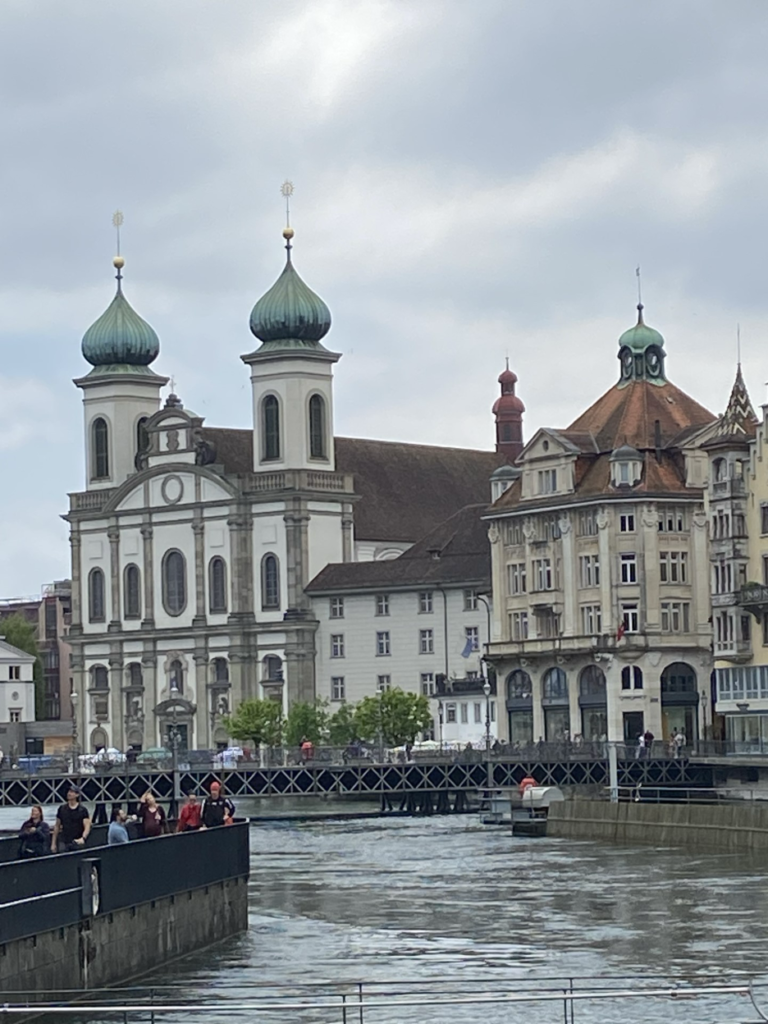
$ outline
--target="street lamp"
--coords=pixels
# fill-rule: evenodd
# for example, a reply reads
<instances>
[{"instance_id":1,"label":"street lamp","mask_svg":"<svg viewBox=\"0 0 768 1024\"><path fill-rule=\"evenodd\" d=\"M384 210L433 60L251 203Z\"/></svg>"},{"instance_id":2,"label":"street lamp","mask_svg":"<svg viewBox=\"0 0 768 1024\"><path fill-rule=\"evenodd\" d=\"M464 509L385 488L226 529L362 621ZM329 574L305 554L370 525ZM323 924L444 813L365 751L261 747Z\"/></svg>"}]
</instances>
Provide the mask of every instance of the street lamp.
<instances>
[{"instance_id":1,"label":"street lamp","mask_svg":"<svg viewBox=\"0 0 768 1024\"><path fill-rule=\"evenodd\" d=\"M169 731L169 737L171 741L173 786L173 800L172 813L176 810L179 794L178 749L177 705L175 705L180 693L174 677L170 690L170 697L172 702L171 709L171 727Z\"/></svg>"},{"instance_id":2,"label":"street lamp","mask_svg":"<svg viewBox=\"0 0 768 1024\"><path fill-rule=\"evenodd\" d=\"M77 728L77 711L79 696L77 692L72 691L70 696L72 713L72 768L73 774L77 769L77 743L78 739Z\"/></svg>"},{"instance_id":3,"label":"street lamp","mask_svg":"<svg viewBox=\"0 0 768 1024\"><path fill-rule=\"evenodd\" d=\"M439 734L439 743L440 751L442 754L443 746L443 736L444 714L444 708L442 700L438 700L438 712Z\"/></svg>"},{"instance_id":4,"label":"street lamp","mask_svg":"<svg viewBox=\"0 0 768 1024\"><path fill-rule=\"evenodd\" d=\"M489 680L486 679L483 686L483 690L486 700L485 736L486 752L486 758L490 758L490 747L491 743L490 730L490 702L491 686Z\"/></svg>"}]
</instances>

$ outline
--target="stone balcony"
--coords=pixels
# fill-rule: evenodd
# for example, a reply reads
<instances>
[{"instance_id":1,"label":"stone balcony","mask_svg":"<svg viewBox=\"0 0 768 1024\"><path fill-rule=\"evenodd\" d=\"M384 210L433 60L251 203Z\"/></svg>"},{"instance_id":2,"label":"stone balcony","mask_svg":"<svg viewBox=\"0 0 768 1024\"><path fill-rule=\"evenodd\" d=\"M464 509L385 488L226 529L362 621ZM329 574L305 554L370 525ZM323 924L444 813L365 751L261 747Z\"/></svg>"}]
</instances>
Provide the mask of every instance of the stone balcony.
<instances>
[{"instance_id":1,"label":"stone balcony","mask_svg":"<svg viewBox=\"0 0 768 1024\"><path fill-rule=\"evenodd\" d=\"M752 658L752 646L750 640L735 640L723 643L715 642L714 647L714 656L716 660L722 660L736 663L740 663L748 661Z\"/></svg>"}]
</instances>

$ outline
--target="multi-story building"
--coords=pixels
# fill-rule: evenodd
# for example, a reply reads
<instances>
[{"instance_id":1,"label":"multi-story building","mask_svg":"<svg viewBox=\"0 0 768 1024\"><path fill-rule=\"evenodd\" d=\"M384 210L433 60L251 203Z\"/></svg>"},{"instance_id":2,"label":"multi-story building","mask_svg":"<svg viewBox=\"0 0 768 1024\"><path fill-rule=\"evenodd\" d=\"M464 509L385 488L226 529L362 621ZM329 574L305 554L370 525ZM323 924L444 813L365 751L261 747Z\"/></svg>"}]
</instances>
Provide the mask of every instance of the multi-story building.
<instances>
[{"instance_id":1,"label":"multi-story building","mask_svg":"<svg viewBox=\"0 0 768 1024\"><path fill-rule=\"evenodd\" d=\"M648 728L660 740L681 727L690 743L700 734L711 669L711 640L707 519L703 502L709 461L700 444L715 417L666 378L664 338L644 323L640 305L637 324L619 338L620 375L616 384L564 430L540 429L515 461L520 474L489 509L494 611L490 651L505 709L499 723L501 737L520 743L576 737L632 741Z\"/></svg>"},{"instance_id":2,"label":"multi-story building","mask_svg":"<svg viewBox=\"0 0 768 1024\"><path fill-rule=\"evenodd\" d=\"M486 527L480 518L485 506L475 505L462 509L394 560L329 565L306 587L318 625L316 695L334 704L357 701L392 687L432 697L468 682L466 699L460 708L455 698L445 708L442 722L436 700L434 738L449 741L456 742L460 725L474 727L483 735L484 711L478 725L468 696L479 686L482 700L482 651L488 640L490 572L490 554ZM496 713L495 698L493 704L494 734Z\"/></svg>"},{"instance_id":3,"label":"multi-story building","mask_svg":"<svg viewBox=\"0 0 768 1024\"><path fill-rule=\"evenodd\" d=\"M70 697L70 648L67 640L71 607L71 585L68 579L43 586L41 597L17 598L0 600L0 634L2 630L2 620L13 615L21 615L34 629L42 667L42 692L37 713L25 726L22 747L29 753L57 753L69 749L72 743L72 713Z\"/></svg>"},{"instance_id":4,"label":"multi-story building","mask_svg":"<svg viewBox=\"0 0 768 1024\"><path fill-rule=\"evenodd\" d=\"M150 368L160 351L157 333L129 305L122 290L122 258L116 258L117 292L106 312L86 331L81 348L91 370L74 382L83 391L86 489L70 495L69 521L72 559L72 678L78 701L78 735L84 748L152 746L165 741L172 721L184 746L201 747L227 743L223 715L246 697L268 696L288 703L315 698L315 633L318 628L306 586L328 563L393 559L451 514L484 496L499 454L334 437L332 374L339 356L321 344L332 324L328 306L299 278L291 258L292 229L286 229L287 261L281 276L253 308L249 325L258 347L241 358L251 371L253 428L210 428L172 394L161 407L160 391L168 381ZM504 416L505 429L514 444L515 409Z\"/></svg>"},{"instance_id":5,"label":"multi-story building","mask_svg":"<svg viewBox=\"0 0 768 1024\"><path fill-rule=\"evenodd\" d=\"M728 741L729 749L741 752L768 748L768 476L764 470L768 457L768 406L763 406L761 421L756 418L739 368L728 406L707 446L710 457L709 511L711 547L715 678L714 722L722 727L715 736Z\"/></svg>"}]
</instances>

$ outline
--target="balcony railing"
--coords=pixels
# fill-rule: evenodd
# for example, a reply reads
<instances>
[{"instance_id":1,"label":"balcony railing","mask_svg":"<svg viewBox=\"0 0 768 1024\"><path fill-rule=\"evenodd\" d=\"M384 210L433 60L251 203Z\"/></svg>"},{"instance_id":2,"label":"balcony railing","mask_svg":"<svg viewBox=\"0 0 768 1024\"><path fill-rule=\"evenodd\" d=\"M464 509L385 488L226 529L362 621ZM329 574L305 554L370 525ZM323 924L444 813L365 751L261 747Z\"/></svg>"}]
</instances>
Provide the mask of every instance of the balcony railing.
<instances>
[{"instance_id":1,"label":"balcony railing","mask_svg":"<svg viewBox=\"0 0 768 1024\"><path fill-rule=\"evenodd\" d=\"M115 492L116 488L110 488L83 492L75 492L70 494L70 511L88 511L101 509Z\"/></svg>"},{"instance_id":2,"label":"balcony railing","mask_svg":"<svg viewBox=\"0 0 768 1024\"><path fill-rule=\"evenodd\" d=\"M712 493L715 498L720 498L732 496L739 497L745 496L746 492L745 479L736 477L730 479L714 481L711 486Z\"/></svg>"},{"instance_id":3,"label":"balcony railing","mask_svg":"<svg viewBox=\"0 0 768 1024\"><path fill-rule=\"evenodd\" d=\"M733 640L735 641L715 642L714 647L715 658L725 660L737 661L737 662L749 660L752 655L752 650L751 641L747 640Z\"/></svg>"},{"instance_id":4,"label":"balcony railing","mask_svg":"<svg viewBox=\"0 0 768 1024\"><path fill-rule=\"evenodd\" d=\"M738 603L744 608L755 613L760 613L768 609L768 586L755 583L750 583L745 586L739 591L738 598Z\"/></svg>"}]
</instances>

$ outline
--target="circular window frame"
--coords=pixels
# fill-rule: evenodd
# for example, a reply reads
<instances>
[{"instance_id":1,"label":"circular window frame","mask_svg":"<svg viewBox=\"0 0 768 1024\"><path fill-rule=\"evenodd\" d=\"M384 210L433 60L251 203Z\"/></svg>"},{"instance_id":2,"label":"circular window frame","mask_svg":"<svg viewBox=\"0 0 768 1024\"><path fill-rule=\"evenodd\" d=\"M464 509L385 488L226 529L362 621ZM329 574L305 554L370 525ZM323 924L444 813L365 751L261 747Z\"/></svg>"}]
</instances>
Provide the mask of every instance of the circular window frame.
<instances>
[{"instance_id":1,"label":"circular window frame","mask_svg":"<svg viewBox=\"0 0 768 1024\"><path fill-rule=\"evenodd\" d=\"M164 502L168 505L175 505L182 501L184 494L184 484L182 478L177 474L170 474L165 476L161 484L161 495ZM179 492L178 496L174 497L169 496L168 491L168 486L173 483L178 484Z\"/></svg>"}]
</instances>

